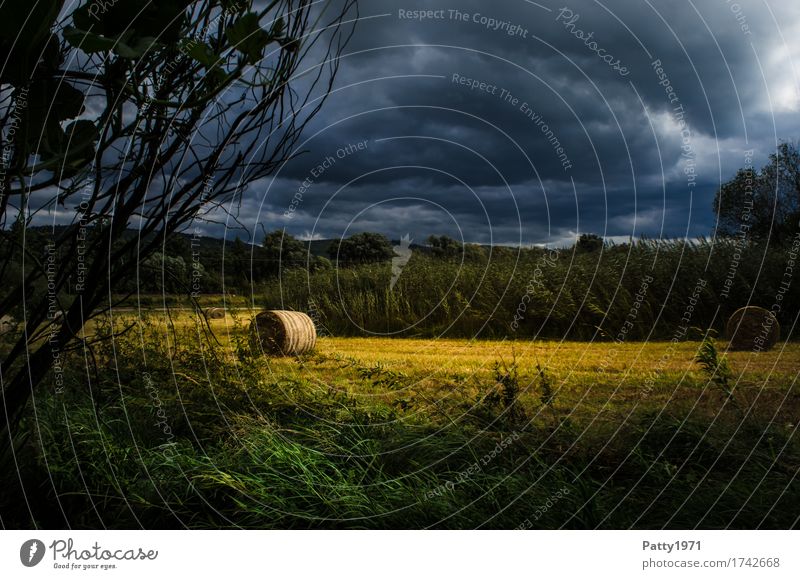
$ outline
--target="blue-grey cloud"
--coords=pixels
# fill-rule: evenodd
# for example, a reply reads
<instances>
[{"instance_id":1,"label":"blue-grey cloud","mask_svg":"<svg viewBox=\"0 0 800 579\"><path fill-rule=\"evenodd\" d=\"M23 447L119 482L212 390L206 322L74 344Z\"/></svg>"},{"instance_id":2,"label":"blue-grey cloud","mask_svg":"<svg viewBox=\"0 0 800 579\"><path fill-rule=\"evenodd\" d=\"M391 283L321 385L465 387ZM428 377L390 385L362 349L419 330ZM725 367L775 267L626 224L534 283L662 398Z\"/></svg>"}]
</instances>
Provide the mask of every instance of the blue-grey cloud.
<instances>
[{"instance_id":1,"label":"blue-grey cloud","mask_svg":"<svg viewBox=\"0 0 800 579\"><path fill-rule=\"evenodd\" d=\"M236 215L253 232L285 227L294 234L334 237L362 230L377 230L396 239L410 231L419 239L435 233L462 236L469 241L509 243L559 243L587 230L611 236L681 237L712 234L715 223L711 205L717 187L744 164L745 151L754 150L755 164L763 163L781 139L795 139L800 132L797 67L800 6L774 0L642 2L575 0L559 3L518 0L444 2L371 0L360 5L361 19L343 60L335 91L303 136L302 153L274 177L251 185ZM221 226L207 226L208 233L223 234Z\"/></svg>"}]
</instances>

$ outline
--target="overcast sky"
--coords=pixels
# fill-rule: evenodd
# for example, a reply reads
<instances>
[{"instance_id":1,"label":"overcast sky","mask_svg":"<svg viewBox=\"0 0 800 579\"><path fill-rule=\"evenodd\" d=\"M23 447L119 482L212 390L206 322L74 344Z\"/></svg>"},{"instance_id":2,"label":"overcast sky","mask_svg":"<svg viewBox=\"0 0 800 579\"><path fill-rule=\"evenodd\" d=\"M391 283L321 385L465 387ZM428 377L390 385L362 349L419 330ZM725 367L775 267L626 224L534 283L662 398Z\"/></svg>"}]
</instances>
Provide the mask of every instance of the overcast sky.
<instances>
[{"instance_id":1,"label":"overcast sky","mask_svg":"<svg viewBox=\"0 0 800 579\"><path fill-rule=\"evenodd\" d=\"M336 238L363 231L377 231L395 240L407 234L420 243L433 233L479 243L563 245L586 231L619 240L631 237L676 238L714 235L712 201L717 188L745 164L750 150L755 167L761 167L779 142L800 138L800 3L795 0L673 0L553 1L509 0L410 1L362 0L355 35L344 56L334 92L304 135L299 147L304 153L271 178L251 184L242 197L238 220L249 232L208 223L199 229L209 235L261 240L264 231L284 228L302 238Z\"/></svg>"},{"instance_id":2,"label":"overcast sky","mask_svg":"<svg viewBox=\"0 0 800 579\"><path fill-rule=\"evenodd\" d=\"M245 198L241 220L258 230L282 228L304 237L331 238L369 229L396 239L407 233L420 242L430 234L447 234L467 241L505 243L563 243L583 231L617 238L632 236L681 237L713 234L715 219L711 205L716 188L745 163L746 150L754 150L754 165L761 166L779 141L800 137L798 90L800 6L794 1L724 0L652 2L647 0L532 2L527 0L395 2L374 0L361 3L361 18L338 77L337 90L305 135L304 154L272 179L255 184Z\"/></svg>"}]
</instances>

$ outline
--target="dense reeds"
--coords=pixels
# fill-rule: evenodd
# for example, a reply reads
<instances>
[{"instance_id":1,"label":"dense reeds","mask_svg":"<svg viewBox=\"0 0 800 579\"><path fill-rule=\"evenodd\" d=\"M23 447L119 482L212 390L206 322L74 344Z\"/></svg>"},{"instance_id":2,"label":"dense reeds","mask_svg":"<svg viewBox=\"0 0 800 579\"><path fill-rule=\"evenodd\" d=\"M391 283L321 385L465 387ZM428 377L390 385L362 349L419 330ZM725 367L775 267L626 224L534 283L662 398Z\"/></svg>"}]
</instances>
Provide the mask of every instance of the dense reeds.
<instances>
[{"instance_id":1,"label":"dense reeds","mask_svg":"<svg viewBox=\"0 0 800 579\"><path fill-rule=\"evenodd\" d=\"M282 277L256 289L255 301L270 307L312 311L318 325L334 335L446 336L451 337L605 339L670 339L684 327L713 328L721 333L730 314L743 305L757 305L769 309L780 300L779 322L789 328L800 309L800 284L794 283L783 293L780 286L791 260L789 250L739 244L736 240L702 241L638 241L631 244L608 245L601 251L577 253L572 249L559 250L498 248L467 252L467 259L436 257L423 251L416 251L391 290L391 267L388 262L336 269L320 269L310 274L302 269L284 270Z\"/></svg>"}]
</instances>

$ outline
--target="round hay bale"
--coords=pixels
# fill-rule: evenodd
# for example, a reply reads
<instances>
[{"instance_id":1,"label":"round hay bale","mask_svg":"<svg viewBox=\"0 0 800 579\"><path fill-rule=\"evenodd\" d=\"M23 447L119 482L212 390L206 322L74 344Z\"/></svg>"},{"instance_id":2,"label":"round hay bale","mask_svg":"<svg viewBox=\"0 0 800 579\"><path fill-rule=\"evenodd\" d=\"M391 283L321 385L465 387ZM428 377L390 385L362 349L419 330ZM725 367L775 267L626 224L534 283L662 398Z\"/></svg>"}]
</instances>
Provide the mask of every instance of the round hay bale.
<instances>
[{"instance_id":1,"label":"round hay bale","mask_svg":"<svg viewBox=\"0 0 800 579\"><path fill-rule=\"evenodd\" d=\"M272 310L259 313L253 320L250 327L253 340L253 347L264 354L289 356L303 354L312 350L316 343L316 330L313 322L309 316L301 312L278 310Z\"/></svg>"},{"instance_id":2,"label":"round hay bale","mask_svg":"<svg viewBox=\"0 0 800 579\"><path fill-rule=\"evenodd\" d=\"M746 350L757 351L770 350L780 338L780 325L772 312L763 308L755 306L748 306L736 310L729 319L726 326L726 335L730 341L729 350Z\"/></svg>"},{"instance_id":3,"label":"round hay bale","mask_svg":"<svg viewBox=\"0 0 800 579\"><path fill-rule=\"evenodd\" d=\"M207 318L212 319L221 319L225 318L226 314L225 310L222 308L212 307L207 309L205 313Z\"/></svg>"}]
</instances>

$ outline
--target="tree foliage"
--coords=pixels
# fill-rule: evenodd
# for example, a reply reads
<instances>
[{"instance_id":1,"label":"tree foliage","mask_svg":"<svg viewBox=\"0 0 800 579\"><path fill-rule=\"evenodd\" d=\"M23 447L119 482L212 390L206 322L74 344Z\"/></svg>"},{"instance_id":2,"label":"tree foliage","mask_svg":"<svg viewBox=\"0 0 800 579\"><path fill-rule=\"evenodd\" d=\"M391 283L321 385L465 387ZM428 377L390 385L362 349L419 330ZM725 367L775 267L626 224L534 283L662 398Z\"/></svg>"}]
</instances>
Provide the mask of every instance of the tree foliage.
<instances>
[{"instance_id":1,"label":"tree foliage","mask_svg":"<svg viewBox=\"0 0 800 579\"><path fill-rule=\"evenodd\" d=\"M576 251L579 253L590 253L601 250L605 244L603 238L596 234L590 233L585 233L580 235L576 243Z\"/></svg>"},{"instance_id":2,"label":"tree foliage","mask_svg":"<svg viewBox=\"0 0 800 579\"><path fill-rule=\"evenodd\" d=\"M788 243L800 230L800 152L794 144L782 143L760 170L750 167L741 168L732 179L721 186L715 196L714 209L719 215L718 231L722 236L747 238L759 241L769 241L774 244L782 245Z\"/></svg>"},{"instance_id":3,"label":"tree foliage","mask_svg":"<svg viewBox=\"0 0 800 579\"><path fill-rule=\"evenodd\" d=\"M301 131L319 111L331 89L342 50L350 36L354 1L269 0L263 4L246 0L119 0L78 5L62 2L4 2L0 11L0 46L6 56L0 75L0 128L4 153L0 175L0 234L6 247L0 269L5 283L0 290L0 316L21 309L25 330L9 347L0 363L3 380L3 434L16 424L32 389L38 387L66 347L92 348L80 333L88 318L112 306L110 292L132 274L178 232L225 210L235 222L241 196L250 183L269 175L295 154ZM44 254L30 251L23 232L45 211L72 217L68 225L51 230ZM57 321L48 314L55 310L66 312ZM44 323L48 339L40 340Z\"/></svg>"},{"instance_id":4,"label":"tree foliage","mask_svg":"<svg viewBox=\"0 0 800 579\"><path fill-rule=\"evenodd\" d=\"M267 270L272 273L276 274L283 268L287 268L305 266L310 258L308 249L306 245L284 230L275 230L265 236L262 245L265 250L264 257L267 261Z\"/></svg>"},{"instance_id":5,"label":"tree foliage","mask_svg":"<svg viewBox=\"0 0 800 579\"><path fill-rule=\"evenodd\" d=\"M432 255L439 257L452 258L461 257L463 254L463 245L456 240L445 235L431 235L428 239L428 243L431 249Z\"/></svg>"},{"instance_id":6,"label":"tree foliage","mask_svg":"<svg viewBox=\"0 0 800 579\"><path fill-rule=\"evenodd\" d=\"M379 233L365 232L357 234L333 244L329 247L328 253L335 262L346 264L367 263L385 261L390 260L395 255L391 243L387 237Z\"/></svg>"}]
</instances>

